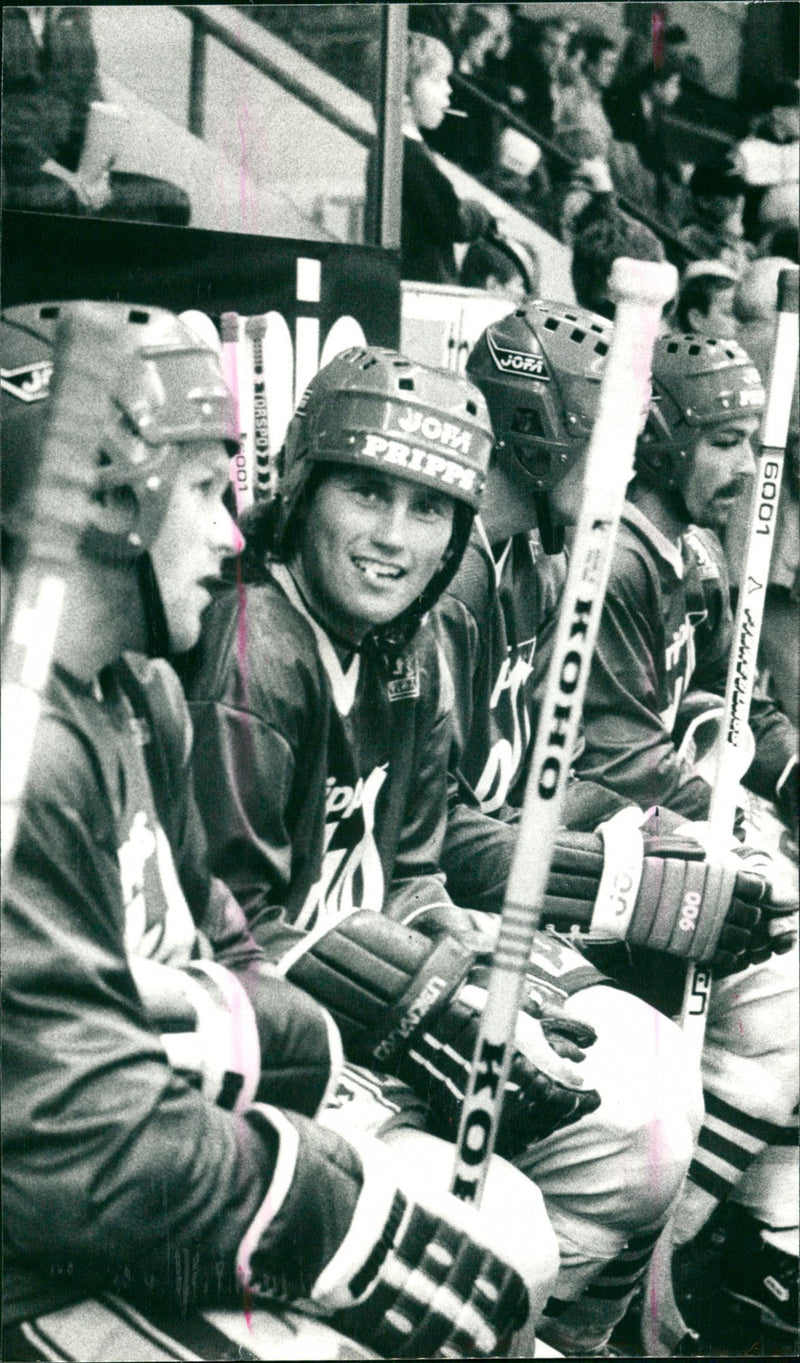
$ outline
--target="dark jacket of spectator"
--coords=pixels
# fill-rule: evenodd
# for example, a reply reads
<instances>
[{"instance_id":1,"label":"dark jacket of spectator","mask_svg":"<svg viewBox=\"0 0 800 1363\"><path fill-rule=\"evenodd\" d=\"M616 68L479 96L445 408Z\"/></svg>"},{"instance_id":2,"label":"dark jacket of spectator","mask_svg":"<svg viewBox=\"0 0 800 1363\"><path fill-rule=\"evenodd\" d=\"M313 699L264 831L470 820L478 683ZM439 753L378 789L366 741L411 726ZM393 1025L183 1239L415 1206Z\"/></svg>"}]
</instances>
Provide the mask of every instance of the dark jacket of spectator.
<instances>
[{"instance_id":1,"label":"dark jacket of spectator","mask_svg":"<svg viewBox=\"0 0 800 1363\"><path fill-rule=\"evenodd\" d=\"M447 176L439 169L422 141L406 134L404 141L401 236L401 272L403 278L438 283L459 283L453 243L474 240L484 232L490 221L488 212L478 203L460 200Z\"/></svg>"},{"instance_id":2,"label":"dark jacket of spectator","mask_svg":"<svg viewBox=\"0 0 800 1363\"><path fill-rule=\"evenodd\" d=\"M3 26L2 157L4 207L71 213L88 211L112 217L186 225L192 212L187 194L177 186L152 177L112 171L100 200L81 199L74 176L79 168L91 103L103 98L97 70L97 54L91 31L91 7L56 6L44 9L40 39L35 36L31 8L13 6L5 9ZM64 179L44 168L47 162L69 173Z\"/></svg>"},{"instance_id":3,"label":"dark jacket of spectator","mask_svg":"<svg viewBox=\"0 0 800 1363\"><path fill-rule=\"evenodd\" d=\"M3 167L7 185L30 184L40 176L42 163L49 157L73 172L77 168L84 139L90 102L103 98L97 78L97 57L90 26L90 9L83 7L57 7L46 11L41 48L37 45L25 8L13 6L6 8L3 25Z\"/></svg>"}]
</instances>

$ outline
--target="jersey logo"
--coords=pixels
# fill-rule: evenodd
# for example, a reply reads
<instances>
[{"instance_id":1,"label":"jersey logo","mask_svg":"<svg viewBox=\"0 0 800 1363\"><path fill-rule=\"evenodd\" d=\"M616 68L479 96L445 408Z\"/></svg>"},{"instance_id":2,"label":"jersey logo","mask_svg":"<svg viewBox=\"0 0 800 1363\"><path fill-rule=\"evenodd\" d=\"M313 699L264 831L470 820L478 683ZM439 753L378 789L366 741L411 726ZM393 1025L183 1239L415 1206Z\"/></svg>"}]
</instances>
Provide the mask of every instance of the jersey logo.
<instances>
[{"instance_id":1,"label":"jersey logo","mask_svg":"<svg viewBox=\"0 0 800 1363\"><path fill-rule=\"evenodd\" d=\"M294 925L301 928L311 927L317 921L327 921L331 924L360 908L381 911L385 887L380 855L374 835L377 800L388 773L388 763L374 767L366 778L359 777L355 785L338 785L334 776L328 777L326 788L326 809L325 840L320 877L310 890Z\"/></svg>"},{"instance_id":2,"label":"jersey logo","mask_svg":"<svg viewBox=\"0 0 800 1363\"><path fill-rule=\"evenodd\" d=\"M14 369L1 369L0 374L0 387L24 403L29 403L44 399L48 396L53 366L52 360L44 360Z\"/></svg>"},{"instance_id":3,"label":"jersey logo","mask_svg":"<svg viewBox=\"0 0 800 1363\"><path fill-rule=\"evenodd\" d=\"M419 666L416 656L410 657L401 656L395 662L392 679L387 682L386 689L388 698L390 702L406 699L414 699L419 697L421 692Z\"/></svg>"},{"instance_id":4,"label":"jersey logo","mask_svg":"<svg viewBox=\"0 0 800 1363\"><path fill-rule=\"evenodd\" d=\"M533 637L503 660L490 700L493 728L505 728L510 737L503 735L493 742L480 777L475 786L475 794L484 813L493 813L504 804L514 779L527 752L531 736L531 723L526 690L526 684L533 671L533 659L536 641Z\"/></svg>"},{"instance_id":5,"label":"jersey logo","mask_svg":"<svg viewBox=\"0 0 800 1363\"><path fill-rule=\"evenodd\" d=\"M531 351L525 352L502 346L487 331L487 340L492 357L497 368L502 372L510 372L547 382L551 380L546 368L543 355L536 346L535 340L530 340Z\"/></svg>"}]
</instances>

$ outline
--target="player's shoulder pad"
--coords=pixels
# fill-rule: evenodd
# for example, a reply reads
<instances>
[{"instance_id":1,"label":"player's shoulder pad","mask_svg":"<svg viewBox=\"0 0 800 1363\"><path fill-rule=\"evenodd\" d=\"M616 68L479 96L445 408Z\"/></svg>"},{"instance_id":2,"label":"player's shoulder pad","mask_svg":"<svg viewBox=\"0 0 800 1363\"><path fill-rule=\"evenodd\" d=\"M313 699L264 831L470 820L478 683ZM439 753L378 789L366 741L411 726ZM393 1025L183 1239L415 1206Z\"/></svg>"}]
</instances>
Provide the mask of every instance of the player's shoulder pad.
<instances>
[{"instance_id":1,"label":"player's shoulder pad","mask_svg":"<svg viewBox=\"0 0 800 1363\"><path fill-rule=\"evenodd\" d=\"M442 605L446 604L447 598L451 597L461 602L479 623L483 619L492 596L495 573L494 565L487 548L477 531L473 528L465 551L458 569L442 598Z\"/></svg>"}]
</instances>

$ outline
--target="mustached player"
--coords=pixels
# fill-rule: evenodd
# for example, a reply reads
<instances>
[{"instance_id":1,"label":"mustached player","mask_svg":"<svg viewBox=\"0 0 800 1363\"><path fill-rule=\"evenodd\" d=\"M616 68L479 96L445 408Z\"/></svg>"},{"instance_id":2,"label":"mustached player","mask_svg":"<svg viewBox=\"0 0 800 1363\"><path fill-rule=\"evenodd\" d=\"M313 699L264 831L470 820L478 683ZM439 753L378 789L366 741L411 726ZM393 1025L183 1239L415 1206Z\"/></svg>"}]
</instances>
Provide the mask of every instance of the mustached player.
<instances>
[{"instance_id":1,"label":"mustached player","mask_svg":"<svg viewBox=\"0 0 800 1363\"><path fill-rule=\"evenodd\" d=\"M312 1120L337 1074L342 1045L331 1017L301 990L268 972L231 891L210 876L190 779L191 730L179 684L160 652L192 647L222 558L236 547L236 531L220 499L229 479L231 403L216 356L169 312L93 304L95 342L118 353L105 428L89 446L73 452L97 471L79 554L66 576L66 594L43 717L37 730L10 883L4 883L3 1060L4 1098L4 1357L97 1360L279 1357L298 1332L312 1357L332 1348L312 1320L265 1324L260 1301L304 1302L343 1332L390 1356L489 1354L526 1319L528 1296L512 1257L538 1286L554 1272L555 1247L534 1188L509 1169L538 1236L538 1260L513 1245L497 1255L485 1243L481 1224L446 1194L414 1193L397 1157L365 1137L359 1145ZM4 562L13 568L30 519L24 489L40 454L54 319L75 305L16 308L3 315L4 459ZM237 1310L210 1319L202 1310L228 1306ZM422 1166L436 1141L423 1135Z\"/></svg>"},{"instance_id":2,"label":"mustached player","mask_svg":"<svg viewBox=\"0 0 800 1363\"><path fill-rule=\"evenodd\" d=\"M565 526L576 521L581 497L582 472L612 330L604 319L569 306L537 302L487 329L468 360L469 372L487 397L496 440L479 526L459 573L437 610L456 688L458 786L452 801L443 863L453 895L463 902L492 912L498 909L516 837L514 823L521 802L536 723L535 684L542 667L541 638L558 603L566 572L562 548ZM636 1004L592 974L585 957L547 934L536 940L539 983L576 997L566 1005L592 1021L600 1038L586 1062L604 1102L590 1121L600 1123L616 1089L620 1126L612 1144L623 1172L615 1184L613 1211L595 1199L599 1222L614 1229L604 1242L606 1269L597 1276L604 1257L587 1242L571 1274L562 1269L550 1311L559 1314L546 1336L562 1350L579 1354L600 1347L624 1309L657 1235L657 1223L680 1184L698 1110L674 1074L654 1092L646 1082L657 1057L683 1056L681 1037L649 1008L626 1018ZM684 841L669 844L660 836L683 821L662 811L641 830L642 813L594 783L581 780L567 789L566 830L558 837L543 919L562 931L627 938L618 951L624 960L646 936L651 919L677 927L681 897L672 888L695 876L702 893L706 872L697 845ZM730 970L763 944L756 901L764 888L760 880L742 875L713 922L713 950L717 964ZM658 1185L664 1201L651 1206L638 1189L654 1190L649 1159L654 1121L672 1151L671 1176ZM646 951L639 973L659 974L666 956ZM575 1169L576 1186L592 1187L590 1168ZM666 932L666 946L680 951L680 937ZM619 979L616 958L602 965ZM709 910L719 902L708 890ZM564 1309L585 1288L582 1300Z\"/></svg>"},{"instance_id":3,"label":"mustached player","mask_svg":"<svg viewBox=\"0 0 800 1363\"><path fill-rule=\"evenodd\" d=\"M578 770L640 804L664 803L698 820L708 816L710 781L686 761L678 741L682 726L723 702L733 632L727 574L720 539L743 482L755 472L751 443L757 432L765 395L758 372L740 345L703 336L670 336L657 341L653 365L654 401L636 451L636 476L629 490L584 707L585 747L576 764ZM729 1299L752 1307L762 1320L797 1341L797 1103L798 965L791 932L778 944L785 952L714 985L704 1066L707 1116L680 1211L677 1237L684 1242L696 1233L718 1201L730 1198L734 1205L720 1282ZM749 714L756 749L743 783L775 803L792 830L798 823L798 730L770 700L755 697Z\"/></svg>"}]
</instances>

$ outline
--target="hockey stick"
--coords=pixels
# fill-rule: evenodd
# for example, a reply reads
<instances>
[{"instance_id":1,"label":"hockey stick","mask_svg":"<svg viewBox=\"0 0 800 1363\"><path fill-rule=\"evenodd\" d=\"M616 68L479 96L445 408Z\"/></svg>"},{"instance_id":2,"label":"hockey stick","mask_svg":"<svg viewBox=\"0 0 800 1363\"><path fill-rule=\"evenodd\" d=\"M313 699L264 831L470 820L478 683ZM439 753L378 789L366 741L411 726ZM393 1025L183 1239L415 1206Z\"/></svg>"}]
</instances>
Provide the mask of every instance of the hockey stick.
<instances>
[{"instance_id":1,"label":"hockey stick","mask_svg":"<svg viewBox=\"0 0 800 1363\"><path fill-rule=\"evenodd\" d=\"M709 814L709 846L723 846L730 842L735 819L740 773L739 752L748 723L764 609L797 364L798 336L798 269L783 271L780 276L777 321L747 534L746 553L740 584L727 678L721 737ZM689 1331L675 1299L672 1279L673 1219L669 1220L653 1252L644 1291L641 1326L642 1340L648 1355L670 1357ZM688 969L680 1023L699 1066L702 1055L711 985L711 971L706 967L692 966Z\"/></svg>"},{"instance_id":2,"label":"hockey stick","mask_svg":"<svg viewBox=\"0 0 800 1363\"><path fill-rule=\"evenodd\" d=\"M632 475L635 443L649 399L650 365L662 306L674 293L677 275L673 266L624 259L613 264L612 285L617 304L615 328L602 379L597 416L588 448L582 503L547 679L516 846L506 889L500 926L468 1089L462 1111L451 1191L466 1201L480 1202L497 1131L512 1054L523 984L539 919L594 647L626 489Z\"/></svg>"},{"instance_id":3,"label":"hockey stick","mask_svg":"<svg viewBox=\"0 0 800 1363\"><path fill-rule=\"evenodd\" d=\"M252 365L253 403L253 445L255 461L254 495L256 500L268 500L273 492L270 454L269 415L266 391L265 358L265 340L267 332L267 319L262 314L246 318L245 332L249 342Z\"/></svg>"},{"instance_id":4,"label":"hockey stick","mask_svg":"<svg viewBox=\"0 0 800 1363\"><path fill-rule=\"evenodd\" d=\"M2 674L2 705L4 728L2 751L2 867L4 888L10 869L19 814L22 805L33 746L62 613L67 578L79 552L79 541L90 520L90 495L96 470L87 452L94 453L110 416L110 396L121 353L115 342L117 327L95 304L77 303L58 321L49 403L37 480L18 515L28 514L20 532L25 548L3 631Z\"/></svg>"},{"instance_id":5,"label":"hockey stick","mask_svg":"<svg viewBox=\"0 0 800 1363\"><path fill-rule=\"evenodd\" d=\"M797 363L798 328L798 269L782 271L779 280L778 314L747 534L745 561L741 577L725 693L721 740L709 813L709 836L712 846L730 839L735 821L740 767L737 760L747 727L756 675L757 654L762 626ZM688 971L680 1022L699 1059L703 1044L710 986L710 973L699 966Z\"/></svg>"}]
</instances>

